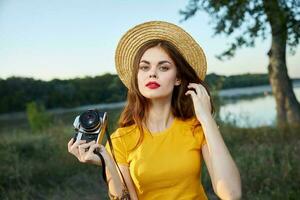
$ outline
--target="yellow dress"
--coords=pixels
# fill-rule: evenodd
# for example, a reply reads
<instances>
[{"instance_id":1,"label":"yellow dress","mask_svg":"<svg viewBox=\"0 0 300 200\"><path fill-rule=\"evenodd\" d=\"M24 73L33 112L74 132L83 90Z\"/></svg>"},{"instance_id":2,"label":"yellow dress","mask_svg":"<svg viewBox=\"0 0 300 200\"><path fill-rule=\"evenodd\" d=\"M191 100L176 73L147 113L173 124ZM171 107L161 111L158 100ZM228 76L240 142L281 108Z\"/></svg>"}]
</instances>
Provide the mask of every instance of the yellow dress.
<instances>
[{"instance_id":1,"label":"yellow dress","mask_svg":"<svg viewBox=\"0 0 300 200\"><path fill-rule=\"evenodd\" d=\"M201 126L195 126L196 118L189 119L184 121L176 117L170 127L161 132L151 133L145 130L144 140L139 147L133 151L129 151L134 147L138 140L139 136L139 131L136 124L128 127L118 128L111 136L113 146L117 162L128 166L139 200L197 200L207 200L201 181L201 168L202 160L201 148L206 142L204 134ZM107 141L105 146L109 153L111 152Z\"/></svg>"}]
</instances>

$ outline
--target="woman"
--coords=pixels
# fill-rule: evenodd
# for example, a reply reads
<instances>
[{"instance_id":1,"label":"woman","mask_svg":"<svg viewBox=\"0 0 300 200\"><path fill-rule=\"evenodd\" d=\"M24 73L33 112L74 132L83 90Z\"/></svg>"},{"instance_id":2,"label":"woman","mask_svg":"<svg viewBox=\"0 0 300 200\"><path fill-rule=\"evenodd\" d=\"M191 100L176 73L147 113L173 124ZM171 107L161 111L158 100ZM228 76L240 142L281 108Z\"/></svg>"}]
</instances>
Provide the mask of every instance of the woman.
<instances>
[{"instance_id":1,"label":"woman","mask_svg":"<svg viewBox=\"0 0 300 200\"><path fill-rule=\"evenodd\" d=\"M212 182L213 188L218 197L222 199L241 199L241 184L239 172L223 140L216 123L213 118L214 110L209 90L204 81L206 70L206 61L205 56L201 48L193 38L181 28L173 24L160 21L151 21L136 26L128 31L119 42L116 53L116 67L119 76L128 89L127 104L120 116L119 127L111 136L116 160L124 177L131 199L165 199L207 199L200 180L202 159L203 157ZM68 145L70 151L82 162L89 162L100 165L100 160L92 151L100 146L94 142L86 143L82 141L75 141L71 140ZM101 146L102 152L112 154L107 143L105 148ZM109 186L110 193L114 195L116 189L110 181ZM108 180L111 174L107 169ZM82 150L90 147L89 151Z\"/></svg>"}]
</instances>

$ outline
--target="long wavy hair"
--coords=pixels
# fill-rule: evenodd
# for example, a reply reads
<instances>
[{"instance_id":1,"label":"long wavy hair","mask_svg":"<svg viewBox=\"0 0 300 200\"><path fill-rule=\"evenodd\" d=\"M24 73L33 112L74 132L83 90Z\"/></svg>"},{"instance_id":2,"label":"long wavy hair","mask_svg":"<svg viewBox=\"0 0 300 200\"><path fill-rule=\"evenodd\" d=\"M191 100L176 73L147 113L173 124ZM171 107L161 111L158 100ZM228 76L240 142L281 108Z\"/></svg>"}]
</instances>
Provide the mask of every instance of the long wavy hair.
<instances>
[{"instance_id":1,"label":"long wavy hair","mask_svg":"<svg viewBox=\"0 0 300 200\"><path fill-rule=\"evenodd\" d=\"M137 77L139 67L140 59L147 49L158 46L162 48L170 57L174 62L176 66L177 70L177 78L181 81L181 85L175 86L172 94L171 105L171 111L174 116L183 120L185 120L195 116L194 106L192 100L190 96L186 96L185 93L188 89L187 90L187 86L190 82L202 84L205 88L210 97L211 109L211 113L214 114L215 110L213 104L211 95L207 84L199 78L194 70L175 47L170 42L162 40L153 40L148 42L143 46L139 50L135 57L132 74L132 78L130 84L130 88L127 94L127 102L124 109L121 114L119 119L118 126L121 127L126 127L135 124L139 130L140 134L139 140L136 145L132 150L136 148L142 143L144 136L143 123L145 123L149 109L150 103L148 99L143 96L140 92L138 88L138 84ZM201 125L199 121L199 125Z\"/></svg>"}]
</instances>

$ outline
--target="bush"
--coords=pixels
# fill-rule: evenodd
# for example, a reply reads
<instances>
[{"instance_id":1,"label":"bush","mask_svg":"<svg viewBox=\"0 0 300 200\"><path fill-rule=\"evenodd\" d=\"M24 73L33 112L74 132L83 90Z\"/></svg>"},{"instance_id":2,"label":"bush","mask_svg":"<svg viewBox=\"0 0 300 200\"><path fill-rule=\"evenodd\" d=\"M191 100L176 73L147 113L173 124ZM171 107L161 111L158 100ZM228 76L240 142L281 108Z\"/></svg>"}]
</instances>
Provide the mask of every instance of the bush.
<instances>
[{"instance_id":1,"label":"bush","mask_svg":"<svg viewBox=\"0 0 300 200\"><path fill-rule=\"evenodd\" d=\"M51 123L51 118L49 114L47 112L46 114L45 108L42 104L38 104L35 102L31 102L27 104L26 105L26 109L27 117L30 127L33 132L35 132L43 130L48 127Z\"/></svg>"}]
</instances>

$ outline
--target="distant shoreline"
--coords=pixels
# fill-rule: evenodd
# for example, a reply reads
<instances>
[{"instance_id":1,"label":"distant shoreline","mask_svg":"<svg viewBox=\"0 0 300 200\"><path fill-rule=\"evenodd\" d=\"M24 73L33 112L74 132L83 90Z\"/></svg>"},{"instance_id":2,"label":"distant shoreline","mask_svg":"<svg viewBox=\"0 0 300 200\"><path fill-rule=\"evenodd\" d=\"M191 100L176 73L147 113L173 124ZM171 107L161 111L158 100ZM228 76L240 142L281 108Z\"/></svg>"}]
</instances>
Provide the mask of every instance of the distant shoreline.
<instances>
[{"instance_id":1,"label":"distant shoreline","mask_svg":"<svg viewBox=\"0 0 300 200\"><path fill-rule=\"evenodd\" d=\"M255 86L247 87L234 88L224 89L220 90L218 94L222 97L235 97L243 95L251 95L258 94L266 92L268 93L272 93L272 90L271 85L268 84L268 85ZM300 87L300 79L296 80L293 80L293 87L296 88Z\"/></svg>"},{"instance_id":2,"label":"distant shoreline","mask_svg":"<svg viewBox=\"0 0 300 200\"><path fill-rule=\"evenodd\" d=\"M234 97L232 98L237 97L245 95L249 95L249 96L257 94L265 93L266 92L270 94L272 93L272 90L270 85L262 85L260 86L244 87L220 90L218 94L219 94L220 97L228 97L226 98ZM115 109L124 107L124 106L126 102L125 101L121 102L116 102L100 104L86 105L81 106L72 108L58 108L46 110L51 114L56 114L74 112L80 112L89 109L95 109L93 108L102 109ZM11 118L18 119L22 119L26 117L26 113L23 111L19 112L6 113L0 114L0 120L8 120ZM300 87L300 79L296 80L293 80L293 87L296 88Z\"/></svg>"}]
</instances>

